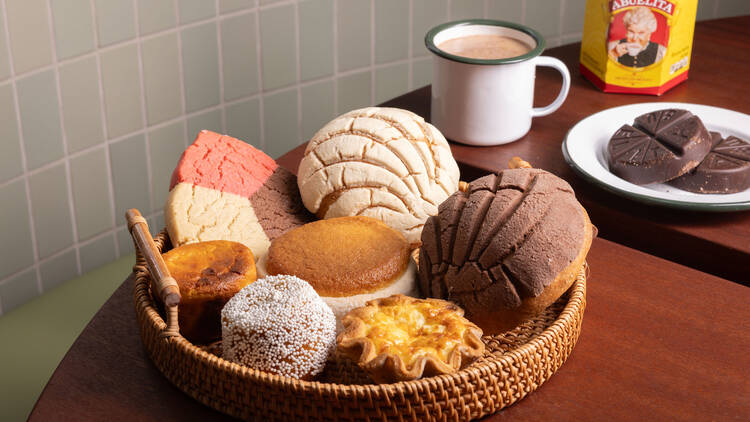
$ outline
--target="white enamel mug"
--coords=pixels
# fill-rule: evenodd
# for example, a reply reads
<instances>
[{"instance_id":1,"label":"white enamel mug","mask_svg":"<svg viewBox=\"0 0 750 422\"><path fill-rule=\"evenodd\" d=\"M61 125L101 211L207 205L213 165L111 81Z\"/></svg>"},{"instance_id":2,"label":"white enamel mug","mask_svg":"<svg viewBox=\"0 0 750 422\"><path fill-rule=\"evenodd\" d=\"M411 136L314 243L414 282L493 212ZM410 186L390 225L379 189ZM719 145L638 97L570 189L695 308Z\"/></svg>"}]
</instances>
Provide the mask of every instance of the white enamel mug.
<instances>
[{"instance_id":1,"label":"white enamel mug","mask_svg":"<svg viewBox=\"0 0 750 422\"><path fill-rule=\"evenodd\" d=\"M426 46L433 54L433 76L431 100L431 122L449 139L470 145L487 146L507 143L520 139L530 130L532 118L550 114L559 108L567 96L570 85L570 74L564 63L554 57L540 56L545 46L544 38L535 30L519 24L493 20L471 19L442 24L430 30L425 37ZM531 51L521 56L502 59L476 59L450 54L436 47L444 41L461 37L481 34L496 34L517 39L531 47ZM547 66L557 69L563 76L562 87L556 99L549 106L533 108L535 72L537 66Z\"/></svg>"}]
</instances>

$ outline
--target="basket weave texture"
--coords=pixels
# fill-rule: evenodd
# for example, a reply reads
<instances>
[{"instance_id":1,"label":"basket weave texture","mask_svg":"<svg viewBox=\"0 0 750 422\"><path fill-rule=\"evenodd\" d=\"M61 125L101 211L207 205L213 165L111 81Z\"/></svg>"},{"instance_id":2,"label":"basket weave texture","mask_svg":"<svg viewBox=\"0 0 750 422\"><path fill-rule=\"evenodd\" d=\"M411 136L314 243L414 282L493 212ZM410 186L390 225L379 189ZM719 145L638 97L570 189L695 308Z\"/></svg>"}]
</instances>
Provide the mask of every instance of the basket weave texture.
<instances>
[{"instance_id":1,"label":"basket weave texture","mask_svg":"<svg viewBox=\"0 0 750 422\"><path fill-rule=\"evenodd\" d=\"M303 381L270 374L230 362L218 356L221 347L198 347L181 336L163 336L167 325L158 310L150 292L150 277L144 257L137 250L134 297L136 313L143 343L155 365L174 385L195 399L221 412L246 420L328 420L375 421L472 420L497 412L521 399L544 383L564 362L574 348L580 332L585 304L586 278L583 268L572 287L542 315L526 322L510 332L483 338L486 348L485 355L468 367L456 373L391 384L373 384L359 368L343 359L332 360L317 381ZM159 250L166 251L170 246L167 231L162 231L154 240Z\"/></svg>"}]
</instances>

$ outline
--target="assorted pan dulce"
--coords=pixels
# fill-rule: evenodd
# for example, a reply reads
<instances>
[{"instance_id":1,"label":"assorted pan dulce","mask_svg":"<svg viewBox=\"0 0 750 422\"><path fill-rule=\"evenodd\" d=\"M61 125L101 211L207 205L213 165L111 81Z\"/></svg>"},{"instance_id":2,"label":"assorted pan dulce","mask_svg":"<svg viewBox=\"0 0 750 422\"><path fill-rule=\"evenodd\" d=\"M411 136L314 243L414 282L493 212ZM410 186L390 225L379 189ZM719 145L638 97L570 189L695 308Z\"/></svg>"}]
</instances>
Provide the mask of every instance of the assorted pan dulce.
<instances>
[{"instance_id":1,"label":"assorted pan dulce","mask_svg":"<svg viewBox=\"0 0 750 422\"><path fill-rule=\"evenodd\" d=\"M436 299L417 299L401 295L369 301L365 306L354 310L344 317L344 330L337 338L338 350L356 362L378 383L414 380L426 376L440 375L457 371L482 356L485 347L481 340L482 330L463 316L463 311L453 303Z\"/></svg>"},{"instance_id":2,"label":"assorted pan dulce","mask_svg":"<svg viewBox=\"0 0 750 422\"><path fill-rule=\"evenodd\" d=\"M364 305L368 300L395 294L417 295L416 278L416 268L410 257L411 250L404 236L381 221L366 216L353 216L316 221L289 231L272 242L266 259L259 262L262 272L273 275L282 274L295 275L307 281L331 308L338 321L350 310Z\"/></svg>"},{"instance_id":3,"label":"assorted pan dulce","mask_svg":"<svg viewBox=\"0 0 750 422\"><path fill-rule=\"evenodd\" d=\"M327 124L314 135L307 147L298 172L298 183L302 200L307 209L322 219L356 215L363 215L379 219L403 234L413 247L418 246L422 226L428 217L437 213L437 206L458 188L459 171L446 140L438 130L416 114L401 109L372 107L346 113Z\"/></svg>"},{"instance_id":4,"label":"assorted pan dulce","mask_svg":"<svg viewBox=\"0 0 750 422\"><path fill-rule=\"evenodd\" d=\"M468 318L477 324L487 334L495 334L512 329L523 321L537 315L554 302L571 286L582 266L592 241L594 230L586 212L577 200L569 184L551 173L539 169L519 168L506 170L480 178L470 183L466 191L458 191L441 204L438 215L429 218L424 228L419 256L419 284L423 295L447 299L463 307Z\"/></svg>"},{"instance_id":5,"label":"assorted pan dulce","mask_svg":"<svg viewBox=\"0 0 750 422\"><path fill-rule=\"evenodd\" d=\"M226 240L217 240L184 245L173 249L163 254L163 258L171 275L178 282L181 298L178 320L182 335L190 341L198 343L207 343L221 338L220 313L225 304L240 290L256 280L256 268L253 255L249 248L240 243Z\"/></svg>"},{"instance_id":6,"label":"assorted pan dulce","mask_svg":"<svg viewBox=\"0 0 750 422\"><path fill-rule=\"evenodd\" d=\"M172 175L169 194L164 212L167 229L174 246L209 240L233 240L244 244L250 248L257 259L265 254L272 240L287 230L313 220L313 216L308 213L301 204L294 175L278 165L267 155L243 141L227 136L204 130L200 132L194 142L183 153Z\"/></svg>"},{"instance_id":7,"label":"assorted pan dulce","mask_svg":"<svg viewBox=\"0 0 750 422\"><path fill-rule=\"evenodd\" d=\"M215 340L220 325L222 358L262 371L302 379L312 379L324 369L327 360L350 357L378 382L407 380L457 371L483 355L482 331L492 334L511 329L524 319L535 316L568 289L582 265L592 237L592 225L567 183L544 171L531 169L509 170L473 181L466 192L459 190L459 170L444 136L420 117L404 110L372 107L344 114L323 127L312 139L299 166L299 181L258 149L229 136L203 131L183 154L173 174L165 212L168 233L175 248L164 256L184 292L178 315L183 336L199 344ZM419 246L419 284L412 251Z\"/></svg>"},{"instance_id":8,"label":"assorted pan dulce","mask_svg":"<svg viewBox=\"0 0 750 422\"><path fill-rule=\"evenodd\" d=\"M251 284L232 297L224 307L221 314L222 332L222 355L225 359L274 374L301 379L310 379L322 371L335 342L335 318L331 310L308 283L294 276L282 275L265 277Z\"/></svg>"}]
</instances>

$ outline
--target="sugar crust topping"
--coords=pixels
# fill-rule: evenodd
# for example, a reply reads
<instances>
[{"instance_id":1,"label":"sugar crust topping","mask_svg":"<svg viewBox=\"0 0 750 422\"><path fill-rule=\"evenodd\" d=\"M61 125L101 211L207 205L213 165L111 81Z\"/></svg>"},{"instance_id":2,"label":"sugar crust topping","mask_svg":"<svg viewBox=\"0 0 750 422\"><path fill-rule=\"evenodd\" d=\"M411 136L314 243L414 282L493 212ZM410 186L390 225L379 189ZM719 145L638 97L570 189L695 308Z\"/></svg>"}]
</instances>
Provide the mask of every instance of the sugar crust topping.
<instances>
[{"instance_id":1,"label":"sugar crust topping","mask_svg":"<svg viewBox=\"0 0 750 422\"><path fill-rule=\"evenodd\" d=\"M279 275L265 277L245 287L226 304L222 311L222 345L224 358L246 366L284 376L298 378L308 378L322 371L329 355L335 346L336 321L333 313L307 282L295 276Z\"/></svg>"}]
</instances>

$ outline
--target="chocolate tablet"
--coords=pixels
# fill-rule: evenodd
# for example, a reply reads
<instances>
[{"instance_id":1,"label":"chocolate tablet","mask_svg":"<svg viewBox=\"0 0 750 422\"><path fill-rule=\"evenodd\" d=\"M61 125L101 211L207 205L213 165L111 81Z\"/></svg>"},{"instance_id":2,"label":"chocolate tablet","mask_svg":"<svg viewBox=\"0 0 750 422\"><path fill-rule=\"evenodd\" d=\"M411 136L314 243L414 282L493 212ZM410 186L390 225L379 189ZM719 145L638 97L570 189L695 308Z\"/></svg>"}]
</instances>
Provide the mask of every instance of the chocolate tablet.
<instances>
[{"instance_id":1,"label":"chocolate tablet","mask_svg":"<svg viewBox=\"0 0 750 422\"><path fill-rule=\"evenodd\" d=\"M680 176L697 167L711 149L711 137L699 118L686 110L674 109L664 109L638 116L633 125L624 124L611 138L608 147L610 172L628 181L639 185L665 182Z\"/></svg>"},{"instance_id":2,"label":"chocolate tablet","mask_svg":"<svg viewBox=\"0 0 750 422\"><path fill-rule=\"evenodd\" d=\"M719 133L711 132L712 138L719 140L699 166L686 174L669 182L669 184L683 190L698 193L736 193L750 188L750 142L733 136L722 139Z\"/></svg>"}]
</instances>

